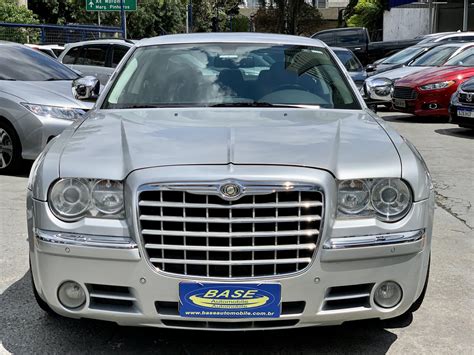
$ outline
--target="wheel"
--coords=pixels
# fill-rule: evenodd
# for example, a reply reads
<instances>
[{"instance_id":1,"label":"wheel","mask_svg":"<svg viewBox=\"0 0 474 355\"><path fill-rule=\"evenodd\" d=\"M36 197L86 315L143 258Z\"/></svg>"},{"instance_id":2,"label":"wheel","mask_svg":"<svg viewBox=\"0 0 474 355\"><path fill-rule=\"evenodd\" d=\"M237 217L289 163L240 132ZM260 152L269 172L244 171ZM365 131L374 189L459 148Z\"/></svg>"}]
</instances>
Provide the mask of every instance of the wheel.
<instances>
[{"instance_id":1,"label":"wheel","mask_svg":"<svg viewBox=\"0 0 474 355\"><path fill-rule=\"evenodd\" d=\"M17 172L20 167L22 162L21 151L21 146L20 141L14 129L9 125L4 122L0 121L0 174L14 173Z\"/></svg>"},{"instance_id":2,"label":"wheel","mask_svg":"<svg viewBox=\"0 0 474 355\"><path fill-rule=\"evenodd\" d=\"M34 296L37 303L40 308L50 316L55 317L59 317L59 315L51 309L47 303L41 298L36 289L35 282L34 284L33 274L31 268L31 262L30 264L30 274Z\"/></svg>"}]
</instances>

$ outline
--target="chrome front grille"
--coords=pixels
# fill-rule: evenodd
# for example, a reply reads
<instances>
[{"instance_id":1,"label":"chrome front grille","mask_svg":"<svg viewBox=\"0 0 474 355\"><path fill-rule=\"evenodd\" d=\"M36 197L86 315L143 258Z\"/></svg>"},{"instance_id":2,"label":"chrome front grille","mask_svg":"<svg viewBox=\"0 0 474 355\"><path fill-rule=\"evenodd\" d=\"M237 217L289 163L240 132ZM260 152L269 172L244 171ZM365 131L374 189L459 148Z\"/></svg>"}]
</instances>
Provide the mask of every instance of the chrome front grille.
<instances>
[{"instance_id":1,"label":"chrome front grille","mask_svg":"<svg viewBox=\"0 0 474 355\"><path fill-rule=\"evenodd\" d=\"M474 93L470 92L466 92L460 91L458 95L458 98L459 102L469 105L474 105Z\"/></svg>"},{"instance_id":2,"label":"chrome front grille","mask_svg":"<svg viewBox=\"0 0 474 355\"><path fill-rule=\"evenodd\" d=\"M416 99L417 95L416 91L414 89L407 87L403 87L395 86L393 94L393 98L402 99L408 99L406 100L412 99Z\"/></svg>"},{"instance_id":3,"label":"chrome front grille","mask_svg":"<svg viewBox=\"0 0 474 355\"><path fill-rule=\"evenodd\" d=\"M143 243L149 260L153 266L162 271L173 274L206 277L242 278L281 275L297 272L304 269L311 263L317 244L323 212L323 194L315 186L294 184L264 185L243 185L243 197L233 201L226 200L219 195L220 184L190 185L179 185L150 185L139 192L139 226Z\"/></svg>"}]
</instances>

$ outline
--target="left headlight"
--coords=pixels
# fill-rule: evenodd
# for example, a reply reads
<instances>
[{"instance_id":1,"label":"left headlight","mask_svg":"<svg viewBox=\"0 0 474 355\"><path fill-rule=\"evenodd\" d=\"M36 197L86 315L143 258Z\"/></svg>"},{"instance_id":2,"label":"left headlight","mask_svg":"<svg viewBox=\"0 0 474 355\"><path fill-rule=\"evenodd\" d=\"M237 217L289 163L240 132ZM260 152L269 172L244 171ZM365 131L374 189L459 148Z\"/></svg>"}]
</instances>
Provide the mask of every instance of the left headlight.
<instances>
[{"instance_id":1,"label":"left headlight","mask_svg":"<svg viewBox=\"0 0 474 355\"><path fill-rule=\"evenodd\" d=\"M50 188L48 202L51 210L55 216L64 221L73 222L85 217L108 218L124 218L123 184L119 181L88 179L66 178L57 180Z\"/></svg>"},{"instance_id":2,"label":"left headlight","mask_svg":"<svg viewBox=\"0 0 474 355\"><path fill-rule=\"evenodd\" d=\"M338 217L364 217L368 218L373 217L386 222L394 222L403 218L408 212L412 205L412 193L410 188L403 180L396 178L386 178L382 179L344 180L339 182L338 189Z\"/></svg>"},{"instance_id":3,"label":"left headlight","mask_svg":"<svg viewBox=\"0 0 474 355\"><path fill-rule=\"evenodd\" d=\"M85 114L84 110L77 108L73 108L53 106L42 105L27 103L22 103L22 105L31 112L39 116L55 118L74 121L79 118Z\"/></svg>"},{"instance_id":4,"label":"left headlight","mask_svg":"<svg viewBox=\"0 0 474 355\"><path fill-rule=\"evenodd\" d=\"M451 80L452 81L445 81L434 83L424 85L419 87L420 90L424 90L424 91L428 90L432 90L443 89L448 87L454 84L456 82Z\"/></svg>"}]
</instances>

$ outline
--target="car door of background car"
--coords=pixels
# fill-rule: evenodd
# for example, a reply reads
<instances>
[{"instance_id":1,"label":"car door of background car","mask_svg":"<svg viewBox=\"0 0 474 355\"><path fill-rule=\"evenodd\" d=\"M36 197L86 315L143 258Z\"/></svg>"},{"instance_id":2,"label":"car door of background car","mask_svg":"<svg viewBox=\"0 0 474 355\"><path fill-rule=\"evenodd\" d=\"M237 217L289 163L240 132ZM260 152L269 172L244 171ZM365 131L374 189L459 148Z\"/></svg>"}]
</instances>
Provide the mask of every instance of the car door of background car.
<instances>
[{"instance_id":1,"label":"car door of background car","mask_svg":"<svg viewBox=\"0 0 474 355\"><path fill-rule=\"evenodd\" d=\"M112 52L111 56L110 67L114 69L117 67L121 60L123 58L130 48L130 47L125 46L121 45L113 45L112 48Z\"/></svg>"},{"instance_id":2,"label":"car door of background car","mask_svg":"<svg viewBox=\"0 0 474 355\"><path fill-rule=\"evenodd\" d=\"M76 70L80 71L84 76L91 75L97 77L104 86L107 83L114 69L111 68L110 62L111 51L110 50L112 46L105 44L95 44L91 45L88 45L73 47L63 56L62 61L65 64Z\"/></svg>"}]
</instances>

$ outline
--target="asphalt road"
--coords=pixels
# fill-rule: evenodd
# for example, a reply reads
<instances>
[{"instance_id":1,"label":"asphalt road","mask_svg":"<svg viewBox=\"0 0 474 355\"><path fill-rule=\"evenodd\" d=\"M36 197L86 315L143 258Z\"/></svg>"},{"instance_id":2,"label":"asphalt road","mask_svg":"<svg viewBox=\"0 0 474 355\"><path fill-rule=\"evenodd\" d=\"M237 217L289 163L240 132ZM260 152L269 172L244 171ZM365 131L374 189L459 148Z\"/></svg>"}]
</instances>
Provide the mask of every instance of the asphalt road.
<instances>
[{"instance_id":1,"label":"asphalt road","mask_svg":"<svg viewBox=\"0 0 474 355\"><path fill-rule=\"evenodd\" d=\"M342 353L443 354L474 354L474 302L473 291L474 191L474 132L436 120L424 120L392 114L382 114L388 122L414 143L425 158L433 176L437 194L430 283L424 304L411 318L402 323L373 321L355 322L335 327L325 327L273 332L223 333L194 332L120 327L108 323L86 320L74 320L48 317L38 307L33 298L28 271L25 212L26 171L24 176L0 176L0 353L26 354L31 353L110 353L115 352L134 353L187 354L244 354L261 353L284 354Z\"/></svg>"}]
</instances>

